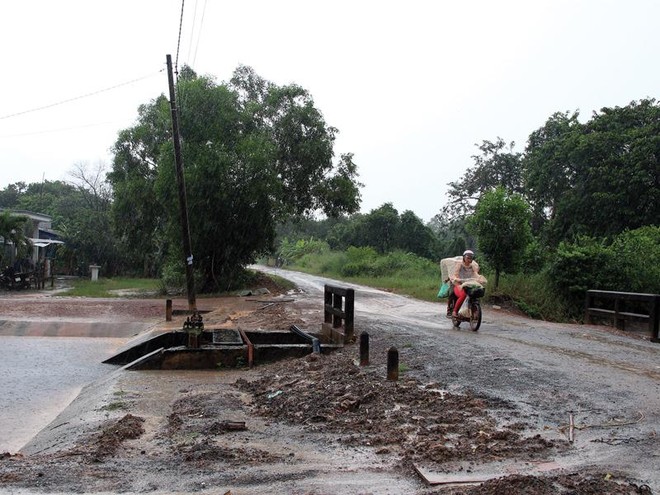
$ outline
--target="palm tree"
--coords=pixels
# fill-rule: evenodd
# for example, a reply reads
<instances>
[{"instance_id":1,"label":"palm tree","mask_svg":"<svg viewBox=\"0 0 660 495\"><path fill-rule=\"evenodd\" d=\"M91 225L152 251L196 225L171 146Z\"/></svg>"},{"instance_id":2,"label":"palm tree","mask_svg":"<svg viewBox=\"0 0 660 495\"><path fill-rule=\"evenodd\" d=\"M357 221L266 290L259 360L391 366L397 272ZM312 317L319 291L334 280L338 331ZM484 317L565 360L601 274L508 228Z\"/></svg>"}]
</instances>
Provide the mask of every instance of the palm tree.
<instances>
[{"instance_id":1,"label":"palm tree","mask_svg":"<svg viewBox=\"0 0 660 495\"><path fill-rule=\"evenodd\" d=\"M0 236L3 240L3 249L0 257L4 266L12 262L15 257L21 258L30 254L31 247L30 241L26 236L24 232L25 225L29 220L28 216L20 215L12 215L9 211L5 210L0 213ZM8 245L12 245L15 249L8 252Z\"/></svg>"}]
</instances>

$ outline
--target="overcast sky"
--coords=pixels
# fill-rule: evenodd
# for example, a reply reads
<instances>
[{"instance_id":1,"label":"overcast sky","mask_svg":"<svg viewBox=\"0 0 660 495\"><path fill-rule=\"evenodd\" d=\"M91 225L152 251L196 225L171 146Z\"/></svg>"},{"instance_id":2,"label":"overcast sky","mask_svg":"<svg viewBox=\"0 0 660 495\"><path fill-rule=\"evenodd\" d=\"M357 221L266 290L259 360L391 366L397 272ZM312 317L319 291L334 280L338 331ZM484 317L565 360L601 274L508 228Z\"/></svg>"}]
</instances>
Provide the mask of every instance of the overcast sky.
<instances>
[{"instance_id":1,"label":"overcast sky","mask_svg":"<svg viewBox=\"0 0 660 495\"><path fill-rule=\"evenodd\" d=\"M579 111L583 122L602 107L624 106L635 100L658 97L660 86L660 30L660 0L453 0L332 0L260 0L254 1L186 0L180 41L181 1L167 0L17 0L3 2L0 36L3 67L0 83L0 189L17 181L67 180L74 165L112 164L109 150L121 130L134 124L138 106L168 92L165 62L167 53L198 72L226 82L239 64L251 66L261 76L279 85L296 83L309 90L328 124L339 129L335 153L353 152L363 184L363 213L390 202L401 212L411 210L426 222L446 203L447 182L458 180L472 164L476 144L501 137L522 152L529 134L543 125L552 112Z\"/></svg>"}]
</instances>

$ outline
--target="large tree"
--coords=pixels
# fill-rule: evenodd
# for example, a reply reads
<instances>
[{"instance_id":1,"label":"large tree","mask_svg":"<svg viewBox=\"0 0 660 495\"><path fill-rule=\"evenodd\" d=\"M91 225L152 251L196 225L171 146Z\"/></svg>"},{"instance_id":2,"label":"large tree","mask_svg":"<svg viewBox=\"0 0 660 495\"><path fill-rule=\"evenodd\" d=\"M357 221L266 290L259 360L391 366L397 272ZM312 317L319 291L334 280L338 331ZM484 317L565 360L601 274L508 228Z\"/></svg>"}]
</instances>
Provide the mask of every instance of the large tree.
<instances>
[{"instance_id":1,"label":"large tree","mask_svg":"<svg viewBox=\"0 0 660 495\"><path fill-rule=\"evenodd\" d=\"M261 78L249 67L238 67L230 83L216 84L212 78L199 76L187 67L182 71L176 86L192 248L196 267L204 290L227 288L237 273L259 253L271 249L277 224L293 216L319 211L329 215L355 212L359 207L360 198L356 167L348 153L335 160L334 147L336 129L327 125L309 93L297 85L278 86ZM151 255L159 248L181 260L178 200L168 101L161 97L142 107L137 124L121 133L115 147L113 170L109 176L115 191L115 218L121 237L135 256L140 250Z\"/></svg>"},{"instance_id":2,"label":"large tree","mask_svg":"<svg viewBox=\"0 0 660 495\"><path fill-rule=\"evenodd\" d=\"M449 200L444 209L444 216L448 218L461 218L471 214L477 202L485 192L491 191L498 187L502 187L510 193L523 193L523 172L520 153L514 152L515 142L507 143L499 136L495 142L485 140L478 146L481 153L473 156L474 164L468 169L460 180L449 183L448 196Z\"/></svg>"},{"instance_id":3,"label":"large tree","mask_svg":"<svg viewBox=\"0 0 660 495\"><path fill-rule=\"evenodd\" d=\"M559 203L566 193L573 188L577 177L577 167L575 153L581 135L583 131L583 126L578 120L578 112L571 113L554 113L542 127L530 134L523 159L525 186L525 195L533 206L536 231L540 230L546 220L555 220Z\"/></svg>"},{"instance_id":4,"label":"large tree","mask_svg":"<svg viewBox=\"0 0 660 495\"><path fill-rule=\"evenodd\" d=\"M577 113L554 114L543 127L531 134L524 159L527 194L537 213L544 212L546 241L555 245L563 240L572 240L582 235L611 238L622 231L656 223L660 215L660 105L652 99L632 103L624 107L603 108L584 124L577 121Z\"/></svg>"}]
</instances>

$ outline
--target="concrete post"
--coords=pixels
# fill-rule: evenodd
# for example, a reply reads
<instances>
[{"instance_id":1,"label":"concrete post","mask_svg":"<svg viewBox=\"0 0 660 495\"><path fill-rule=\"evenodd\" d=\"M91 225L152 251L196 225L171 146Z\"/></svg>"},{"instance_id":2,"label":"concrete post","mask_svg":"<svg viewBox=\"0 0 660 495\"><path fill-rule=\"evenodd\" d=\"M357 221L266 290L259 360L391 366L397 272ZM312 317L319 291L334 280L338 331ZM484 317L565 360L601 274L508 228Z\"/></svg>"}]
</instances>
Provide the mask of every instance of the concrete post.
<instances>
[{"instance_id":1,"label":"concrete post","mask_svg":"<svg viewBox=\"0 0 660 495\"><path fill-rule=\"evenodd\" d=\"M362 332L360 335L360 366L365 366L369 365L369 334L366 332Z\"/></svg>"},{"instance_id":2,"label":"concrete post","mask_svg":"<svg viewBox=\"0 0 660 495\"><path fill-rule=\"evenodd\" d=\"M399 363L399 356L398 351L395 347L391 347L388 351L387 360L387 379L393 381L398 381Z\"/></svg>"}]
</instances>

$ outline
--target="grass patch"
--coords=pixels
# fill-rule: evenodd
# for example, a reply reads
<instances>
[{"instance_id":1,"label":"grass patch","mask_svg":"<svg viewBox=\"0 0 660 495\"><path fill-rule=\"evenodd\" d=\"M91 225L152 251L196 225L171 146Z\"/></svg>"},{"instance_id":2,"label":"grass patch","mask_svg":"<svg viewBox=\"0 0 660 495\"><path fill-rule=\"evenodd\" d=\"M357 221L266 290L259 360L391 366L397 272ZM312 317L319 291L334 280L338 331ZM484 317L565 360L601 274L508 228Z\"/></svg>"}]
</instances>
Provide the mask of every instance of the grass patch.
<instances>
[{"instance_id":1,"label":"grass patch","mask_svg":"<svg viewBox=\"0 0 660 495\"><path fill-rule=\"evenodd\" d=\"M65 293L67 296L100 298L123 297L131 296L140 297L147 297L159 294L160 286L160 279L131 278L125 278L117 277L115 278L100 278L96 281L92 281L88 279L72 279L67 282L71 287Z\"/></svg>"},{"instance_id":2,"label":"grass patch","mask_svg":"<svg viewBox=\"0 0 660 495\"><path fill-rule=\"evenodd\" d=\"M491 299L508 301L518 309L533 318L551 321L567 321L569 318L558 294L553 290L546 274L541 272L536 274L521 274L511 275L507 274L501 277L499 289L491 294Z\"/></svg>"},{"instance_id":3,"label":"grass patch","mask_svg":"<svg viewBox=\"0 0 660 495\"><path fill-rule=\"evenodd\" d=\"M121 401L115 401L106 405L101 408L102 411L110 411L123 410L127 408L127 404L125 402Z\"/></svg>"}]
</instances>

